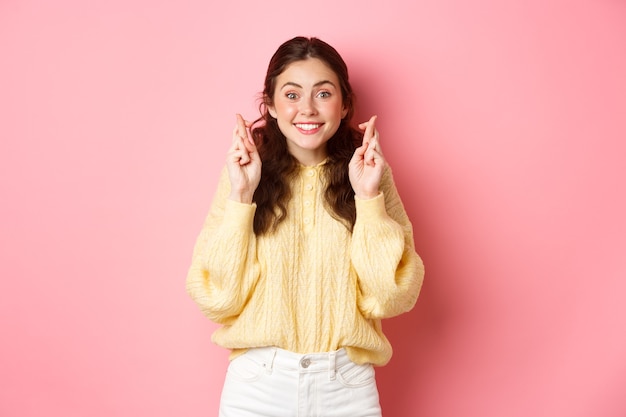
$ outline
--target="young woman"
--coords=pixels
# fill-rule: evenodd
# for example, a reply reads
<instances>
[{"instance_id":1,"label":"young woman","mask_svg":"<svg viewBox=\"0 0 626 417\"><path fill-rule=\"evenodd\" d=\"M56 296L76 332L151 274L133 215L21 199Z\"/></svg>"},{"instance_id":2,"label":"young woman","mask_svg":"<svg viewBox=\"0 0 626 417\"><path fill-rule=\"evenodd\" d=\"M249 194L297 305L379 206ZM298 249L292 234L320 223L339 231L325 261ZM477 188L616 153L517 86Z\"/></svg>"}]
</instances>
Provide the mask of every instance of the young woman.
<instances>
[{"instance_id":1,"label":"young woman","mask_svg":"<svg viewBox=\"0 0 626 417\"><path fill-rule=\"evenodd\" d=\"M381 415L373 366L387 364L393 351L381 328L381 320L411 310L420 292L424 271L422 262L414 249L412 227L393 183L392 175L381 152L375 116L355 129L350 125L354 110L354 95L349 84L347 66L334 48L317 38L296 37L282 44L271 58L265 81L260 119L251 124L238 115L232 142L211 208L197 241L187 279L187 291L210 320L222 325L213 335L212 341L232 351L220 405L220 417L265 417L302 416L373 417Z\"/></svg>"}]
</instances>

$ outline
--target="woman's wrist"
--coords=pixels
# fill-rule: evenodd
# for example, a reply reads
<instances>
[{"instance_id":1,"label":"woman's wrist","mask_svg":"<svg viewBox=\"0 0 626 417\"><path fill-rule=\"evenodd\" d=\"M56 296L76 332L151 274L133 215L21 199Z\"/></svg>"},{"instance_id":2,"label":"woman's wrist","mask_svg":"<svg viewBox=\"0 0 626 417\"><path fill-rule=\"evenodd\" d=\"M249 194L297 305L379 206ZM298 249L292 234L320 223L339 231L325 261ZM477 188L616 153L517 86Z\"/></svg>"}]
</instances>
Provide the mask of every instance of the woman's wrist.
<instances>
[{"instance_id":1,"label":"woman's wrist","mask_svg":"<svg viewBox=\"0 0 626 417\"><path fill-rule=\"evenodd\" d=\"M245 192L231 192L228 198L236 202L246 204L251 204L253 200L253 193Z\"/></svg>"},{"instance_id":2,"label":"woman's wrist","mask_svg":"<svg viewBox=\"0 0 626 417\"><path fill-rule=\"evenodd\" d=\"M380 193L379 189L375 191L367 192L363 192L355 193L355 196L360 199L362 200L366 200L371 199L377 197Z\"/></svg>"}]
</instances>

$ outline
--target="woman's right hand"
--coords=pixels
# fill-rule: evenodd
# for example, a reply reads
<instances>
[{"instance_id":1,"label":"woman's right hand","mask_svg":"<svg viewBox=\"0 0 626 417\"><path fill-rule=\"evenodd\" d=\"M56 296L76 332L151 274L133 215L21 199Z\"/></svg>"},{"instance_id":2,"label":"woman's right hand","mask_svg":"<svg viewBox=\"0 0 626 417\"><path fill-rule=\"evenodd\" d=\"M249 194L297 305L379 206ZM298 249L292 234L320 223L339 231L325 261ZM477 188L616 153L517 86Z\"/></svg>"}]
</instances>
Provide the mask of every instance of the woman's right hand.
<instances>
[{"instance_id":1,"label":"woman's right hand","mask_svg":"<svg viewBox=\"0 0 626 417\"><path fill-rule=\"evenodd\" d=\"M239 202L248 204L252 203L253 195L260 181L261 173L261 160L249 130L251 123L244 120L240 114L236 114L237 123L233 131L233 135L232 144L227 155L227 165L231 186L231 191L229 199Z\"/></svg>"}]
</instances>

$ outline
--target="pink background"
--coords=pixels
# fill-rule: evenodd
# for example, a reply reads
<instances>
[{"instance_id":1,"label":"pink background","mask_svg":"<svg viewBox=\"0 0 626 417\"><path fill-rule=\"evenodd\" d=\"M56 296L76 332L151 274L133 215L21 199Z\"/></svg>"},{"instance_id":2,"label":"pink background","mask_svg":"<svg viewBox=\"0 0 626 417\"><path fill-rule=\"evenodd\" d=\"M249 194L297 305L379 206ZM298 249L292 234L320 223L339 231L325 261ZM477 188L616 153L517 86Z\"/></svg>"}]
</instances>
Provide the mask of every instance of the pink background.
<instances>
[{"instance_id":1,"label":"pink background","mask_svg":"<svg viewBox=\"0 0 626 417\"><path fill-rule=\"evenodd\" d=\"M378 113L382 144L415 227L416 247L426 263L426 281L416 309L384 324L396 351L390 365L377 371L385 416L472 417L623 417L626 413L626 272L625 169L626 144L626 3L618 0L499 0L255 2L157 1L1 0L0 5L0 337L0 414L4 417L57 416L215 416L228 353L209 342L213 326L185 294L184 282L194 240L207 210L238 111L253 119L267 63L276 46L295 35L316 35L334 45L348 62L360 101L359 121Z\"/></svg>"}]
</instances>

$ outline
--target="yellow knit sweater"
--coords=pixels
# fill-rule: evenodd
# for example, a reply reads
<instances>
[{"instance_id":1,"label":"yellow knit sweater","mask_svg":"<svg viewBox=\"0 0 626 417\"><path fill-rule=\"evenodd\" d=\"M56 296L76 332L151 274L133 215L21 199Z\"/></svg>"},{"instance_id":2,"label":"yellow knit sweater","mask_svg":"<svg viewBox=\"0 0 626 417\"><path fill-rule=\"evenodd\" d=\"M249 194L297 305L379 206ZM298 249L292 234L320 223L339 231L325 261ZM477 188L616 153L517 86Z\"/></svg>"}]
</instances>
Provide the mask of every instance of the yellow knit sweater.
<instances>
[{"instance_id":1,"label":"yellow knit sweater","mask_svg":"<svg viewBox=\"0 0 626 417\"><path fill-rule=\"evenodd\" d=\"M299 175L292 183L292 199L288 206L288 216L275 232L259 236L253 233L253 221L256 205L238 203L228 199L230 187L227 171L223 170L211 208L196 243L187 279L187 291L207 317L222 326L211 336L215 344L233 350L232 357L252 347L274 346L300 353L326 352L345 347L350 358L357 363L387 364L392 354L391 345L382 332L381 320L408 311L414 306L422 285L424 270L421 259L415 252L411 225L398 194L389 167L384 172L379 196L368 200L356 199L357 217L352 234L325 210L323 200L323 183L321 165L313 167L301 166Z\"/></svg>"}]
</instances>

